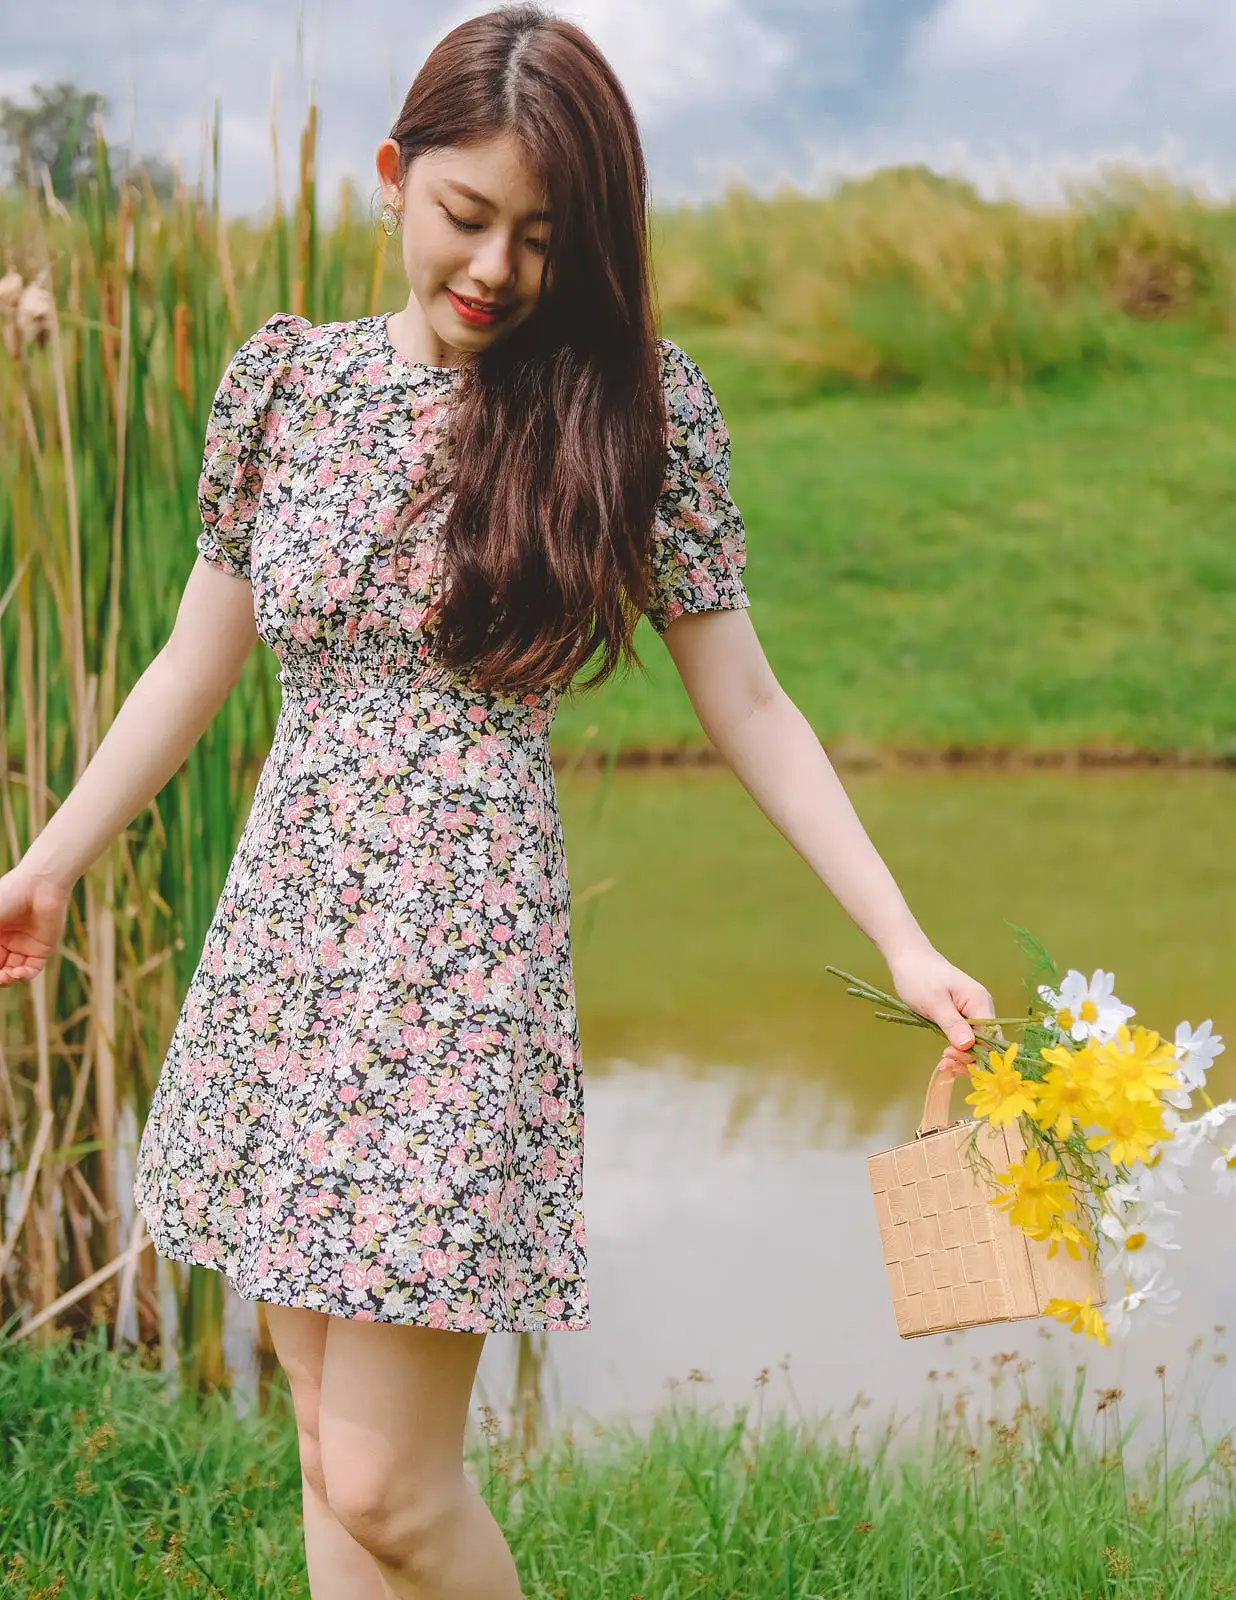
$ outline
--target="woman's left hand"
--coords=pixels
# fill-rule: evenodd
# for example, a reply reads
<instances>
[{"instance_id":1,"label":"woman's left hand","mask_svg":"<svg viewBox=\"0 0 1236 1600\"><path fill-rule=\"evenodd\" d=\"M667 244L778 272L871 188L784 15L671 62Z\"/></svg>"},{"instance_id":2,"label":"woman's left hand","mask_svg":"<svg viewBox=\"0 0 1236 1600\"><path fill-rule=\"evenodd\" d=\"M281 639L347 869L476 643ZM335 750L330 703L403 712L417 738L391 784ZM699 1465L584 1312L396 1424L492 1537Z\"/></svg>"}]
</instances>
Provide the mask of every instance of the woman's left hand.
<instances>
[{"instance_id":1,"label":"woman's left hand","mask_svg":"<svg viewBox=\"0 0 1236 1600\"><path fill-rule=\"evenodd\" d=\"M965 1071L972 1062L962 1059L975 1043L974 1032L966 1018L991 1019L996 1015L992 996L980 983L952 964L930 946L906 954L889 958L888 963L896 992L905 1003L937 1024L946 1034L950 1048L945 1051L945 1059L954 1059L958 1072Z\"/></svg>"}]
</instances>

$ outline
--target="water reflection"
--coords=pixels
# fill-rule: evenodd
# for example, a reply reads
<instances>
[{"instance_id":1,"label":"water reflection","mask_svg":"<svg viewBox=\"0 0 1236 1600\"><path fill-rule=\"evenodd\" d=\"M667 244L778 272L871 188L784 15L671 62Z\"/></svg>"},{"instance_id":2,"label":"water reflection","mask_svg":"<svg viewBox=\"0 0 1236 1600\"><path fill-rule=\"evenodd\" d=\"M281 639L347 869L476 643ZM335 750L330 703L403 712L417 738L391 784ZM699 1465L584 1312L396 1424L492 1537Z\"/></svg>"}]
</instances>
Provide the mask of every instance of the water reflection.
<instances>
[{"instance_id":1,"label":"water reflection","mask_svg":"<svg viewBox=\"0 0 1236 1600\"><path fill-rule=\"evenodd\" d=\"M750 1400L761 1368L772 1369L772 1394L816 1412L847 1407L861 1390L882 1408L916 1406L931 1392L930 1370L970 1374L970 1361L1013 1349L1068 1371L1085 1354L1094 1385L1123 1386L1134 1400L1157 1398L1156 1363L1179 1385L1196 1335L1209 1341L1199 1358L1216 1406L1236 1422L1230 1375L1209 1359L1213 1328L1236 1318L1228 1250L1234 1203L1201 1192L1182 1207L1182 1306L1173 1320L1105 1353L1041 1321L903 1343L895 1333L866 1176L865 1155L911 1136L934 1055L926 1037L879 1023L823 969L831 961L881 980L878 958L728 773L689 771L574 781L560 788L576 890L611 883L577 912L576 972L587 1077L586 1184L595 1328L549 1341L559 1412L644 1412L664 1398L666 1381L702 1369L725 1400ZM1064 964L1115 969L1122 994L1151 1026L1210 1016L1234 1044L1212 1079L1221 1095L1236 1091L1236 1008L1229 975L1236 866L1214 843L1230 836L1235 788L1225 774L943 775L850 778L847 787L933 940L992 988L1001 1007L1020 1009L1024 963L1004 918L1033 928ZM510 1385L497 1349L484 1367L500 1396Z\"/></svg>"},{"instance_id":2,"label":"water reflection","mask_svg":"<svg viewBox=\"0 0 1236 1600\"><path fill-rule=\"evenodd\" d=\"M1014 1350L1068 1376L1084 1357L1090 1387L1122 1386L1132 1403L1158 1402L1158 1363L1185 1414L1209 1384L1208 1431L1236 1423L1232 1373L1212 1360L1215 1326L1236 1325L1229 1246L1236 1203L1201 1192L1182 1205L1182 1307L1171 1321L1105 1353L1050 1323L1028 1322L909 1342L896 1337L867 1181L865 1155L911 1136L934 1055L926 1037L878 1023L823 970L829 961L881 981L877 957L728 773L687 771L564 781L559 785L575 894L576 975L587 1078L586 1186L594 1319L590 1332L549 1337L546 1351L497 1336L485 1351L478 1398L507 1416L539 1386L549 1419L646 1413L665 1399L667 1382L705 1373L722 1401L753 1401L762 1368L771 1376L764 1402L837 1413L870 1396L873 1415L916 1408L933 1394L932 1371L981 1386L990 1356ZM1023 963L1004 918L1033 928L1064 964L1115 969L1120 992L1151 1026L1211 1017L1233 1045L1212 1078L1220 1095L1236 1092L1236 1004L1229 976L1236 865L1220 843L1230 838L1235 786L1223 773L1102 776L941 774L849 779L856 804L933 940L992 988L1001 1007L1019 1008ZM244 1388L247 1309L233 1305L229 1346ZM1204 1339L1187 1380L1190 1344Z\"/></svg>"}]
</instances>

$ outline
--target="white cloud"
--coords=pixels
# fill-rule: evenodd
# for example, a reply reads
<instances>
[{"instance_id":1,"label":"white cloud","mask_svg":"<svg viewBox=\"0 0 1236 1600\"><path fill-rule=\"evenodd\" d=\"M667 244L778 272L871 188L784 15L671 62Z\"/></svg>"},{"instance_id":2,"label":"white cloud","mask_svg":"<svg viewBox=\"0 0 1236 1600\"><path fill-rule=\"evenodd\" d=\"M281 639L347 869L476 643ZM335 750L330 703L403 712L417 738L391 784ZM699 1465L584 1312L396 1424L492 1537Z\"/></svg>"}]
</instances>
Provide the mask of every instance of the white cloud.
<instances>
[{"instance_id":1,"label":"white cloud","mask_svg":"<svg viewBox=\"0 0 1236 1600\"><path fill-rule=\"evenodd\" d=\"M551 7L555 14L585 30L610 60L641 120L652 120L665 112L727 98L751 99L770 89L789 56L789 43L756 17L742 0L598 0L563 0ZM459 8L443 21L442 33L462 19L491 9L483 0ZM827 9L831 0L820 0L821 9Z\"/></svg>"},{"instance_id":2,"label":"white cloud","mask_svg":"<svg viewBox=\"0 0 1236 1600\"><path fill-rule=\"evenodd\" d=\"M1036 117L1041 127L1056 130L1154 124L1193 122L1208 105L1228 105L1236 86L1236 0L1020 0L945 0L922 26L908 53L909 76L919 89L965 96L966 85L981 103L998 95L1007 116L1016 123Z\"/></svg>"},{"instance_id":3,"label":"white cloud","mask_svg":"<svg viewBox=\"0 0 1236 1600\"><path fill-rule=\"evenodd\" d=\"M1157 162L1229 189L1236 178L1236 0L896 0L551 0L551 5L593 35L625 83L644 131L654 199L678 199L715 191L736 175L762 185L869 169L880 162L917 160L991 179L986 185L1041 190L1054 170L1090 170L1102 157ZM374 155L426 53L453 22L487 8L487 0L451 0L438 12L403 0L213 1L209 7L158 0L41 0L37 6L5 7L0 92L22 98L31 83L68 78L110 96L110 131L144 150L174 158L194 178L206 159L205 130L216 95L221 100L223 197L229 211L262 209L273 193L270 118L272 68L280 75L280 180L285 196L295 185L299 137L312 85L319 103L318 172L326 210L346 173L367 197L375 186Z\"/></svg>"}]
</instances>

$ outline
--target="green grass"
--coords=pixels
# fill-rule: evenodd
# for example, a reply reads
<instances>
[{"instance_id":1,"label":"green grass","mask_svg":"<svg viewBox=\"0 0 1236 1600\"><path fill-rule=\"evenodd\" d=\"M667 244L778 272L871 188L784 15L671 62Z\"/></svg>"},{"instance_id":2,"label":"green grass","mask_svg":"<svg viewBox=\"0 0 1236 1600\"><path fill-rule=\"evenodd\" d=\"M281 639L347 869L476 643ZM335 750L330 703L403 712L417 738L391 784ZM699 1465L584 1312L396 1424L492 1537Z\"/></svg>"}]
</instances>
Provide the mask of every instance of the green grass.
<instances>
[{"instance_id":1,"label":"green grass","mask_svg":"<svg viewBox=\"0 0 1236 1600\"><path fill-rule=\"evenodd\" d=\"M1154 1430L1138 1455L1114 1390L1095 1405L1082 1372L1039 1404L1026 1391L1028 1363L996 1355L984 1403L946 1397L905 1424L858 1433L855 1410L813 1427L763 1415L759 1389L752 1407L728 1413L692 1403L681 1386L651 1424L563 1435L535 1460L521 1458L490 1428L472 1453L477 1477L513 1545L528 1600L833 1600L943 1600L1086 1600L1099 1596L1185 1599L1222 1593L1236 1568L1232 1441L1176 1458ZM26 1600L60 1594L110 1600L141 1596L222 1595L234 1600L305 1595L296 1449L284 1390L276 1386L268 1412L239 1418L219 1394L195 1407L168 1401L161 1377L103 1349L18 1345L0 1357L0 1594Z\"/></svg>"},{"instance_id":2,"label":"green grass","mask_svg":"<svg viewBox=\"0 0 1236 1600\"><path fill-rule=\"evenodd\" d=\"M1230 693L1230 641L1236 634L1236 545L1230 537L1236 462L1231 446L1236 347L1181 330L1139 328L1128 368L1000 395L980 387L928 388L896 394L813 395L784 368L760 364L725 331L695 329L675 333L707 371L729 420L733 447L732 489L747 522L750 615L776 673L823 739L861 744L1067 747L1085 744L1236 754L1236 701ZM556 728L561 747L699 743L703 737L665 650L646 627L640 633L649 676L634 675L562 706Z\"/></svg>"}]
</instances>

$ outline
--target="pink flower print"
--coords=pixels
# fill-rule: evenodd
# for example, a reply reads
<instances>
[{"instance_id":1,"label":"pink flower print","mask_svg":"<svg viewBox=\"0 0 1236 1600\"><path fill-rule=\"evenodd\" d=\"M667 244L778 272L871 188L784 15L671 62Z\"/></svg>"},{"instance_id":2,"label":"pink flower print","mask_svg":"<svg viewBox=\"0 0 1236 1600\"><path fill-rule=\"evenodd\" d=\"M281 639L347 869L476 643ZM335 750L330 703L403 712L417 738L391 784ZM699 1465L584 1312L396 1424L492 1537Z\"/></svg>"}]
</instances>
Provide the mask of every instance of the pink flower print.
<instances>
[{"instance_id":1,"label":"pink flower print","mask_svg":"<svg viewBox=\"0 0 1236 1600\"><path fill-rule=\"evenodd\" d=\"M433 1328L444 1329L448 1327L448 1309L445 1301L441 1299L434 1299L426 1306L427 1325Z\"/></svg>"},{"instance_id":2,"label":"pink flower print","mask_svg":"<svg viewBox=\"0 0 1236 1600\"><path fill-rule=\"evenodd\" d=\"M327 1147L325 1139L320 1132L311 1133L306 1142L306 1153L311 1163L318 1166L326 1159Z\"/></svg>"},{"instance_id":3,"label":"pink flower print","mask_svg":"<svg viewBox=\"0 0 1236 1600\"><path fill-rule=\"evenodd\" d=\"M565 1303L560 1296L549 1296L544 1303L544 1312L547 1317L560 1320L565 1309Z\"/></svg>"},{"instance_id":4,"label":"pink flower print","mask_svg":"<svg viewBox=\"0 0 1236 1600\"><path fill-rule=\"evenodd\" d=\"M286 1072L286 1079L288 1083L295 1086L305 1082L306 1071L303 1059L298 1055L292 1055L289 1060Z\"/></svg>"},{"instance_id":5,"label":"pink flower print","mask_svg":"<svg viewBox=\"0 0 1236 1600\"><path fill-rule=\"evenodd\" d=\"M287 1058L288 1048L286 1043L281 1042L276 1046L260 1046L255 1051L255 1065L259 1073L265 1076L278 1074Z\"/></svg>"},{"instance_id":6,"label":"pink flower print","mask_svg":"<svg viewBox=\"0 0 1236 1600\"><path fill-rule=\"evenodd\" d=\"M349 885L340 893L340 899L342 903L348 905L355 904L361 897L361 892L360 888L354 885Z\"/></svg>"},{"instance_id":7,"label":"pink flower print","mask_svg":"<svg viewBox=\"0 0 1236 1600\"><path fill-rule=\"evenodd\" d=\"M351 1102L356 1099L359 1093L358 1087L353 1084L348 1084L340 1088L338 1095L339 1099L346 1104Z\"/></svg>"},{"instance_id":8,"label":"pink flower print","mask_svg":"<svg viewBox=\"0 0 1236 1600\"><path fill-rule=\"evenodd\" d=\"M555 1096L543 1094L540 1097L540 1112L545 1121L551 1123L557 1123L561 1121L566 1113L565 1102Z\"/></svg>"},{"instance_id":9,"label":"pink flower print","mask_svg":"<svg viewBox=\"0 0 1236 1600\"><path fill-rule=\"evenodd\" d=\"M506 924L500 923L493 928L493 938L500 942L505 942L510 939L513 935L514 930Z\"/></svg>"},{"instance_id":10,"label":"pink flower print","mask_svg":"<svg viewBox=\"0 0 1236 1600\"><path fill-rule=\"evenodd\" d=\"M343 955L341 948L334 939L325 939L319 949L319 955L322 962L326 967L333 970L340 965Z\"/></svg>"},{"instance_id":11,"label":"pink flower print","mask_svg":"<svg viewBox=\"0 0 1236 1600\"><path fill-rule=\"evenodd\" d=\"M297 1202L297 1208L302 1217L319 1218L329 1212L330 1204L326 1195L319 1192L301 1195ZM310 1145L315 1140L319 1141L324 1155L325 1151L325 1142L320 1134L313 1134L310 1140Z\"/></svg>"},{"instance_id":12,"label":"pink flower print","mask_svg":"<svg viewBox=\"0 0 1236 1600\"><path fill-rule=\"evenodd\" d=\"M420 1231L419 1242L423 1245L429 1247L438 1245L442 1240L444 1231L440 1225L431 1223L423 1226Z\"/></svg>"},{"instance_id":13,"label":"pink flower print","mask_svg":"<svg viewBox=\"0 0 1236 1600\"><path fill-rule=\"evenodd\" d=\"M468 720L475 724L485 723L489 714L483 706L474 706L469 708L466 714Z\"/></svg>"},{"instance_id":14,"label":"pink flower print","mask_svg":"<svg viewBox=\"0 0 1236 1600\"><path fill-rule=\"evenodd\" d=\"M422 1250L420 1257L421 1266L432 1278L442 1278L450 1271L450 1259L447 1252L439 1247Z\"/></svg>"},{"instance_id":15,"label":"pink flower print","mask_svg":"<svg viewBox=\"0 0 1236 1600\"><path fill-rule=\"evenodd\" d=\"M444 749L439 753L437 763L441 775L450 782L456 782L460 779L462 771L458 753L449 749Z\"/></svg>"},{"instance_id":16,"label":"pink flower print","mask_svg":"<svg viewBox=\"0 0 1236 1600\"><path fill-rule=\"evenodd\" d=\"M366 1141L373 1137L376 1130L374 1121L370 1117L363 1115L353 1115L350 1120L349 1127L358 1141Z\"/></svg>"},{"instance_id":17,"label":"pink flower print","mask_svg":"<svg viewBox=\"0 0 1236 1600\"><path fill-rule=\"evenodd\" d=\"M351 1240L359 1249L368 1245L374 1237L376 1232L375 1224L370 1220L362 1220L353 1224L350 1233Z\"/></svg>"},{"instance_id":18,"label":"pink flower print","mask_svg":"<svg viewBox=\"0 0 1236 1600\"><path fill-rule=\"evenodd\" d=\"M228 1204L232 1206L238 1206L242 1204L244 1200L244 1191L238 1186L234 1185L226 1192L226 1199Z\"/></svg>"},{"instance_id":19,"label":"pink flower print","mask_svg":"<svg viewBox=\"0 0 1236 1600\"><path fill-rule=\"evenodd\" d=\"M408 1087L407 1099L410 1107L415 1110L425 1110L429 1103L429 1087L427 1078L419 1073L411 1081ZM403 1031L407 1034L417 1034L421 1036L422 1042L421 1047L416 1053L422 1053L424 1033L422 1029L409 1029Z\"/></svg>"},{"instance_id":20,"label":"pink flower print","mask_svg":"<svg viewBox=\"0 0 1236 1600\"><path fill-rule=\"evenodd\" d=\"M344 1287L350 1290L362 1290L368 1287L368 1269L357 1260L348 1260L343 1263L341 1271L341 1276Z\"/></svg>"}]
</instances>

